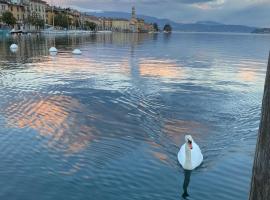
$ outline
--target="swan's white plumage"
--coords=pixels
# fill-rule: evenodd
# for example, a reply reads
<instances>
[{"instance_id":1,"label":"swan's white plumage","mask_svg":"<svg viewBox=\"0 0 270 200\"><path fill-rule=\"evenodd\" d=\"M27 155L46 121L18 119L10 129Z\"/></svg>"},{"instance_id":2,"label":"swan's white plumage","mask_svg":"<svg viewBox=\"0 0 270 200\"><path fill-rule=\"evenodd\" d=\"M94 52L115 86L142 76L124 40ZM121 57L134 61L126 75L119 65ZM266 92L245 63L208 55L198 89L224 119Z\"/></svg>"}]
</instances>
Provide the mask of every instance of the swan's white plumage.
<instances>
[{"instance_id":1,"label":"swan's white plumage","mask_svg":"<svg viewBox=\"0 0 270 200\"><path fill-rule=\"evenodd\" d=\"M186 160L186 143L182 145L179 152L178 153L178 160L180 164L181 164L184 169L188 170L192 170L199 166L202 162L203 160L203 156L200 149L198 145L193 141L192 143L192 147L194 147L190 150L191 152L191 165L187 165Z\"/></svg>"}]
</instances>

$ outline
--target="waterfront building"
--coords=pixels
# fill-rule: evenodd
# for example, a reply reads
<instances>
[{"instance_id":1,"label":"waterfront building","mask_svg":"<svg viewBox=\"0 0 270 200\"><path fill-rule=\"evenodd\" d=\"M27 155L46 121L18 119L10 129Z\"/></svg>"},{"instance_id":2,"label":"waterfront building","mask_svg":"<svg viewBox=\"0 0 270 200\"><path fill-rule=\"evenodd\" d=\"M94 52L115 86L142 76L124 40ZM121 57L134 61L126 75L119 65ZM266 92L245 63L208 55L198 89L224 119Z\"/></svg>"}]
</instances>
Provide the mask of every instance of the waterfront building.
<instances>
[{"instance_id":1,"label":"waterfront building","mask_svg":"<svg viewBox=\"0 0 270 200\"><path fill-rule=\"evenodd\" d=\"M138 26L137 24L138 28L138 32L147 32L147 30L145 30L145 23L144 19L138 18L137 20Z\"/></svg>"},{"instance_id":2,"label":"waterfront building","mask_svg":"<svg viewBox=\"0 0 270 200\"><path fill-rule=\"evenodd\" d=\"M94 16L86 15L84 16L83 17L84 24L86 22L88 22L96 24L96 30L102 30L102 25L103 23L101 18L98 18Z\"/></svg>"},{"instance_id":3,"label":"waterfront building","mask_svg":"<svg viewBox=\"0 0 270 200\"><path fill-rule=\"evenodd\" d=\"M68 8L64 8L52 6L48 6L47 4L46 11L46 24L50 26L54 26L55 25L54 20L55 17L60 14L65 15L68 19L68 29L75 29L79 27L82 28L83 26L83 18L82 14L78 11L74 9ZM61 30L61 27L55 27L56 29L60 28Z\"/></svg>"},{"instance_id":4,"label":"waterfront building","mask_svg":"<svg viewBox=\"0 0 270 200\"><path fill-rule=\"evenodd\" d=\"M112 23L113 19L111 18L102 18L102 28L103 30L107 30L111 31L112 29Z\"/></svg>"},{"instance_id":5,"label":"waterfront building","mask_svg":"<svg viewBox=\"0 0 270 200\"><path fill-rule=\"evenodd\" d=\"M69 24L69 29L77 29L78 26L81 29L83 26L82 18L81 17L81 13L78 11L74 9L67 8L66 10L67 16L68 14Z\"/></svg>"},{"instance_id":6,"label":"waterfront building","mask_svg":"<svg viewBox=\"0 0 270 200\"><path fill-rule=\"evenodd\" d=\"M54 14L53 7L48 5L46 7L46 11L45 9L46 13L46 18L45 23L48 25L54 26L54 22L53 24L54 18Z\"/></svg>"},{"instance_id":7,"label":"waterfront building","mask_svg":"<svg viewBox=\"0 0 270 200\"><path fill-rule=\"evenodd\" d=\"M45 23L46 21L46 11L47 3L45 1L39 0L28 0L29 9L30 12L29 15L36 18L44 20ZM27 1L27 0L25 1L26 3Z\"/></svg>"},{"instance_id":8,"label":"waterfront building","mask_svg":"<svg viewBox=\"0 0 270 200\"><path fill-rule=\"evenodd\" d=\"M50 26L54 26L54 19L56 15L61 14L67 14L67 13L66 9L60 7L52 6L47 5L46 8L46 24Z\"/></svg>"},{"instance_id":9,"label":"waterfront building","mask_svg":"<svg viewBox=\"0 0 270 200\"><path fill-rule=\"evenodd\" d=\"M14 2L13 4L12 2L8 4L8 10L12 13L16 20L18 28L20 29L20 27L25 21L26 20L25 9L24 5L19 2L17 3Z\"/></svg>"},{"instance_id":10,"label":"waterfront building","mask_svg":"<svg viewBox=\"0 0 270 200\"><path fill-rule=\"evenodd\" d=\"M8 11L8 3L6 1L0 0L0 18L1 18L3 13L7 11ZM5 28L7 27L0 21L0 29Z\"/></svg>"},{"instance_id":11,"label":"waterfront building","mask_svg":"<svg viewBox=\"0 0 270 200\"><path fill-rule=\"evenodd\" d=\"M155 32L154 25L152 24L145 23L144 27L145 25L145 28L144 29L148 31L146 32L151 32L151 33Z\"/></svg>"},{"instance_id":12,"label":"waterfront building","mask_svg":"<svg viewBox=\"0 0 270 200\"><path fill-rule=\"evenodd\" d=\"M132 14L131 16L129 28L131 32L138 32L139 28L138 30L139 27L138 26L138 21L136 17L136 14L135 7L132 7Z\"/></svg>"},{"instance_id":13,"label":"waterfront building","mask_svg":"<svg viewBox=\"0 0 270 200\"><path fill-rule=\"evenodd\" d=\"M54 19L56 15L61 14L67 16L68 22L68 29L76 29L78 28L83 29L86 22L96 23L96 30L105 30L121 32L131 32L138 33L149 32L153 31L153 25L145 23L144 19L136 18L136 12L135 7L132 7L131 19L113 18L99 18L94 16L90 16L82 13L77 10L69 8L64 8L52 6L48 5L45 1L41 0L0 0L0 17L4 11L10 11L16 19L16 29L36 30L34 29L38 28L30 24L33 19L42 19L47 26L54 26ZM58 29L63 29L63 27L55 27Z\"/></svg>"},{"instance_id":14,"label":"waterfront building","mask_svg":"<svg viewBox=\"0 0 270 200\"><path fill-rule=\"evenodd\" d=\"M8 11L8 2L6 1L0 0L0 18L4 12Z\"/></svg>"},{"instance_id":15,"label":"waterfront building","mask_svg":"<svg viewBox=\"0 0 270 200\"><path fill-rule=\"evenodd\" d=\"M130 18L129 24L129 28L130 32L139 33L143 33L152 32L154 29L153 25L151 24L146 23L144 19L138 18L136 16L136 12L135 7L132 7L131 20Z\"/></svg>"},{"instance_id":16,"label":"waterfront building","mask_svg":"<svg viewBox=\"0 0 270 200\"><path fill-rule=\"evenodd\" d=\"M125 19L113 19L112 22L112 29L113 31L122 32L127 32L131 31L129 29L129 20Z\"/></svg>"}]
</instances>

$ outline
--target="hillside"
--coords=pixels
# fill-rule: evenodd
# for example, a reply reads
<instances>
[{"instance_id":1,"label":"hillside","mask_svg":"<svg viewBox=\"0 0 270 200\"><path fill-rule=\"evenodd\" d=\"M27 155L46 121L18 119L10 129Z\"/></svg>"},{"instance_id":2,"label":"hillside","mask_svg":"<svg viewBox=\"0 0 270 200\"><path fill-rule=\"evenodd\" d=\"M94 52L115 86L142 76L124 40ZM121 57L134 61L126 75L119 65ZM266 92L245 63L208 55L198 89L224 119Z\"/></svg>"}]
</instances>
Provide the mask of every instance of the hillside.
<instances>
[{"instance_id":1,"label":"hillside","mask_svg":"<svg viewBox=\"0 0 270 200\"><path fill-rule=\"evenodd\" d=\"M161 29L164 25L168 23L171 25L174 31L193 32L232 32L245 33L249 33L253 32L256 28L257 27L252 27L240 25L229 25L211 21L202 21L195 23L177 23L171 20L167 19L162 19L154 17L143 15L138 15L139 18L143 18L146 22L151 23L157 23ZM106 17L119 18L130 19L130 13L120 12L115 12L108 11L104 12L92 12L87 14L93 15L99 17Z\"/></svg>"}]
</instances>

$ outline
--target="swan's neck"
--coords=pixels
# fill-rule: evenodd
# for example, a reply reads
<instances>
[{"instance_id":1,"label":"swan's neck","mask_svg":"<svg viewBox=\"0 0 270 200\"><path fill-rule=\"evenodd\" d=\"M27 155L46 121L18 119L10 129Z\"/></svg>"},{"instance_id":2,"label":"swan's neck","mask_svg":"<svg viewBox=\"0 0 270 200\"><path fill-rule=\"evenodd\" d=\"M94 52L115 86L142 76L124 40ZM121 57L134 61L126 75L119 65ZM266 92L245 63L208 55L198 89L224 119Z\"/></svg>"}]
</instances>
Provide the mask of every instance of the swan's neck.
<instances>
[{"instance_id":1,"label":"swan's neck","mask_svg":"<svg viewBox=\"0 0 270 200\"><path fill-rule=\"evenodd\" d=\"M185 148L185 165L187 166L191 166L191 150L186 143Z\"/></svg>"}]
</instances>

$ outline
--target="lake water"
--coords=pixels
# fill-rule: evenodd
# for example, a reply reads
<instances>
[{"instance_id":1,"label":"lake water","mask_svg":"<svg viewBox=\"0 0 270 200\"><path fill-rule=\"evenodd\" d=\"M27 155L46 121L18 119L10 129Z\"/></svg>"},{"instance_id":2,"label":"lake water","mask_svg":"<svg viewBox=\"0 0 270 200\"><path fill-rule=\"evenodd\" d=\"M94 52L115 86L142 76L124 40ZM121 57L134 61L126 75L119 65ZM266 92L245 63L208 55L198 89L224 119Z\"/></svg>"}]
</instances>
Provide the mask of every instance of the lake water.
<instances>
[{"instance_id":1,"label":"lake water","mask_svg":"<svg viewBox=\"0 0 270 200\"><path fill-rule=\"evenodd\" d=\"M264 81L270 43L270 36L264 35L240 34L176 33L170 35L160 34L118 34L120 33L85 36L41 37L34 36L8 37L3 36L0 40L0 162L0 199L37 199L41 200L54 199L137 200L180 199L183 192L184 172L177 160L178 149L184 142L184 134L191 134L201 148L205 158L203 164L191 173L188 191L191 199L224 200L243 200L248 198L252 166L259 120ZM59 51L58 56L49 56L48 48L55 45ZM12 53L9 47L15 41L19 46L17 53ZM84 53L80 56L75 56L70 53L75 48L80 48Z\"/></svg>"}]
</instances>

